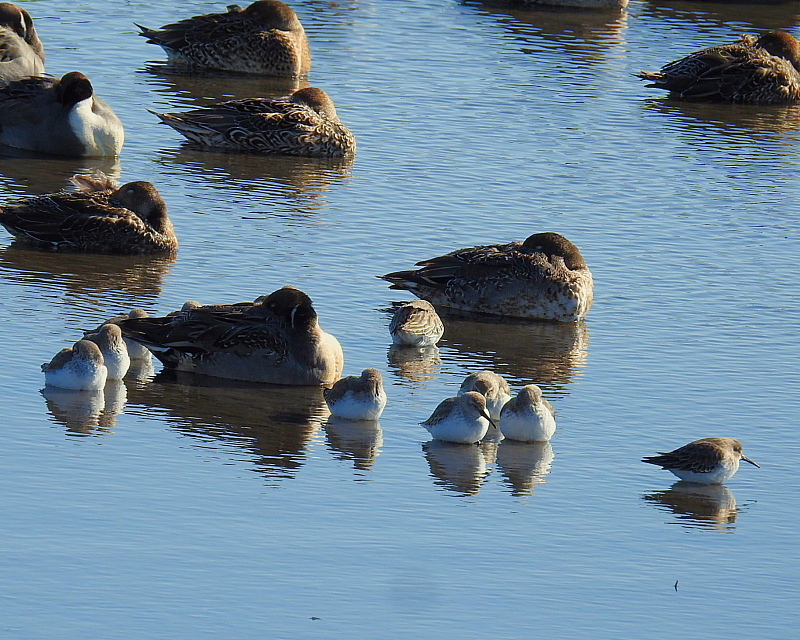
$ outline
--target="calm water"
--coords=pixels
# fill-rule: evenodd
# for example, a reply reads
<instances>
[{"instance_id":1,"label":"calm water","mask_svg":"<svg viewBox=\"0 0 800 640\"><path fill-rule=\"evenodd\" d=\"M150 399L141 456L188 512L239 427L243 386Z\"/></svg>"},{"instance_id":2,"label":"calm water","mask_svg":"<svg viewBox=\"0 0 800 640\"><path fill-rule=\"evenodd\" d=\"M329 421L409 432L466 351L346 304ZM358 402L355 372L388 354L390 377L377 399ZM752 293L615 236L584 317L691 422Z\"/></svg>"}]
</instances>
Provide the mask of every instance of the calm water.
<instances>
[{"instance_id":1,"label":"calm water","mask_svg":"<svg viewBox=\"0 0 800 640\"><path fill-rule=\"evenodd\" d=\"M152 26L223 8L224 2L27 1L47 50L50 73L84 70L126 123L127 143L119 161L0 157L0 182L7 197L58 190L74 172L96 166L123 179L154 181L168 202L182 245L177 259L60 256L24 251L0 237L0 377L3 387L0 637L13 639L392 638L790 638L798 628L798 411L800 291L795 271L800 194L800 107L752 108L676 104L644 86L632 74L756 28L787 28L800 35L797 4L760 7L632 0L628 13L525 12L451 0L294 0L315 54L310 82L327 90L360 143L353 164L197 152L145 110L200 105L226 96L279 95L292 88L262 79L182 78L164 73L161 50L136 36L133 21ZM349 375L371 365L383 370L391 400L378 426L329 421L318 389L268 388L140 371L95 400L45 390L39 365L102 320L137 305L162 314L193 298L209 303L252 299L286 284L300 286L314 298L324 328L340 338ZM580 247L595 275L596 303L586 322L571 326L497 325L450 318L438 357L418 361L390 351L387 328L391 303L410 298L374 277L459 247L521 239L544 229L562 232ZM538 382L559 412L553 446L502 443L464 449L430 441L419 422L473 370L498 370L515 386ZM747 466L725 486L693 495L674 487L671 474L639 462L640 457L710 435L738 436L762 469Z\"/></svg>"}]
</instances>

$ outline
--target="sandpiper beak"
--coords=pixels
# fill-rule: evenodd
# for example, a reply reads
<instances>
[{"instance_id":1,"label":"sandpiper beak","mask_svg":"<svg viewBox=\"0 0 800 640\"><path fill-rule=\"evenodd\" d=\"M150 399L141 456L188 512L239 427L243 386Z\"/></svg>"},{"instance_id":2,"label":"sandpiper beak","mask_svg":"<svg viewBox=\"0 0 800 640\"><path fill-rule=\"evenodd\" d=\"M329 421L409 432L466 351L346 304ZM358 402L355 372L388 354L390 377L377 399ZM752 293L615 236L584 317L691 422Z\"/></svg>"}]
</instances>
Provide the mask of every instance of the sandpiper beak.
<instances>
[{"instance_id":1,"label":"sandpiper beak","mask_svg":"<svg viewBox=\"0 0 800 640\"><path fill-rule=\"evenodd\" d=\"M488 414L489 413L484 413L483 415L495 429L499 429L498 428L496 424L491 418Z\"/></svg>"},{"instance_id":2,"label":"sandpiper beak","mask_svg":"<svg viewBox=\"0 0 800 640\"><path fill-rule=\"evenodd\" d=\"M760 468L760 465L759 465L753 461L746 457L742 455L741 458L741 460L745 461L759 468Z\"/></svg>"}]
</instances>

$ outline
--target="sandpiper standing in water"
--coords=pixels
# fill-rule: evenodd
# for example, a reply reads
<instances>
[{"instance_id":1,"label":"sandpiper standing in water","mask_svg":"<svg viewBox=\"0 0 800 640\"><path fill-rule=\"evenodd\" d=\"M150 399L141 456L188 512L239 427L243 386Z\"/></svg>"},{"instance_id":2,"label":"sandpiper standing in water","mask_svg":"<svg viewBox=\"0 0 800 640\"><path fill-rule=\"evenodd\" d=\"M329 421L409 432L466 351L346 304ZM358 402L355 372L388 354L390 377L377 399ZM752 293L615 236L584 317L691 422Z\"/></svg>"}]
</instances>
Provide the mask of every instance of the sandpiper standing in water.
<instances>
[{"instance_id":1,"label":"sandpiper standing in water","mask_svg":"<svg viewBox=\"0 0 800 640\"><path fill-rule=\"evenodd\" d=\"M737 472L741 459L757 467L756 463L744 456L742 443L737 439L725 437L710 437L694 441L673 451L643 458L643 462L658 465L685 481L704 484L716 484L725 482Z\"/></svg>"}]
</instances>

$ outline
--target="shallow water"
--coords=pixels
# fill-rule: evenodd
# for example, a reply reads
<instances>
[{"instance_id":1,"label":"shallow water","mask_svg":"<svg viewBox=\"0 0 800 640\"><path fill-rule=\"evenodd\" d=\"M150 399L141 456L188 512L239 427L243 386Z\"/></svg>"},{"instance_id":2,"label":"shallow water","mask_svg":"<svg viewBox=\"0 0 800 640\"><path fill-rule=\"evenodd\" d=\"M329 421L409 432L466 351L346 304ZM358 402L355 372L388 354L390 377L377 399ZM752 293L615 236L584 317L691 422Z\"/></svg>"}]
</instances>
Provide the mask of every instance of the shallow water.
<instances>
[{"instance_id":1,"label":"shallow water","mask_svg":"<svg viewBox=\"0 0 800 640\"><path fill-rule=\"evenodd\" d=\"M180 78L165 72L161 50L138 37L133 22L154 26L224 7L210 2L28 2L55 75L82 69L125 122L127 141L120 160L54 159L9 151L0 160L0 184L8 197L59 190L73 173L97 167L123 180L152 180L166 198L182 244L177 259L34 254L0 238L0 322L5 417L0 454L3 482L2 637L7 638L487 638L789 638L797 629L797 439L800 291L797 283L800 117L799 107L754 108L675 104L632 75L755 28L787 28L800 35L797 5L759 6L633 1L625 14L514 9L445 0L293 1L311 39L314 60L309 82L326 90L359 140L353 163L218 154L195 150L148 112L198 105L228 96L279 95L292 87L255 78ZM76 395L44 389L39 364L104 319L137 306L163 314L192 298L208 303L253 299L288 283L312 295L323 326L343 342L348 375L373 365L384 373L390 402L379 424L329 420L319 390L260 386L141 370L101 394ZM459 247L516 240L546 229L563 233L580 247L595 276L596 302L585 322L565 326L498 324L449 317L438 351L418 357L390 349L388 331L391 303L411 298L374 277ZM550 445L502 442L467 448L431 441L419 423L473 371L484 368L504 374L514 387L537 382L557 409L558 429ZM761 470L746 465L725 487L686 488L639 458L712 434L739 437Z\"/></svg>"}]
</instances>

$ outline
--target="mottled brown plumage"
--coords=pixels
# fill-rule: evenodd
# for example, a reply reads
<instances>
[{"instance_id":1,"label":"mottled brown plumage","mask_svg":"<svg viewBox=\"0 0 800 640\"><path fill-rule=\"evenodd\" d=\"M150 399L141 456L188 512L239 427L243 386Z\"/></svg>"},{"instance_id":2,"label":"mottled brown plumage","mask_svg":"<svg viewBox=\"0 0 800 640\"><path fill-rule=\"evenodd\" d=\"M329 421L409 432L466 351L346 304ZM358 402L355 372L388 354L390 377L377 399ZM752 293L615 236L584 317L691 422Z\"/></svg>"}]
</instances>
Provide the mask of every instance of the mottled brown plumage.
<instances>
[{"instance_id":1,"label":"mottled brown plumage","mask_svg":"<svg viewBox=\"0 0 800 640\"><path fill-rule=\"evenodd\" d=\"M486 245L461 249L442 256L418 262L419 269L389 273L381 277L390 282L393 289L405 289L434 304L465 311L504 316L568 322L583 319L593 303L593 281L592 276L578 248L563 236L557 233L547 232L532 235L524 241L500 245Z\"/></svg>"},{"instance_id":2,"label":"mottled brown plumage","mask_svg":"<svg viewBox=\"0 0 800 640\"><path fill-rule=\"evenodd\" d=\"M800 100L800 43L786 31L773 31L760 36L744 35L736 42L703 49L666 65L658 72L641 72L640 78L652 81L650 86L670 91L677 98L735 103L766 104L792 103Z\"/></svg>"},{"instance_id":3,"label":"mottled brown plumage","mask_svg":"<svg viewBox=\"0 0 800 640\"><path fill-rule=\"evenodd\" d=\"M340 157L353 154L356 146L355 137L339 118L332 100L321 89L309 87L297 91L287 98L274 100L262 98L251 98L227 101L206 107L178 113L155 113L161 120L198 144L217 150L230 150L252 152L263 154L315 157Z\"/></svg>"},{"instance_id":4,"label":"mottled brown plumage","mask_svg":"<svg viewBox=\"0 0 800 640\"><path fill-rule=\"evenodd\" d=\"M723 437L710 437L697 440L670 452L662 452L658 455L642 458L643 462L660 466L664 469L668 470L683 480L706 484L711 484L724 482L735 474L739 467L739 461L743 460L758 467L756 463L744 456L742 443L738 439Z\"/></svg>"},{"instance_id":5,"label":"mottled brown plumage","mask_svg":"<svg viewBox=\"0 0 800 640\"><path fill-rule=\"evenodd\" d=\"M199 68L227 70L247 73L280 76L295 76L308 73L311 63L310 47L304 30L294 11L284 3L276 0L260 0L243 9L237 5L230 5L227 12L195 16L154 30L138 25L148 42L160 45L167 53L170 62Z\"/></svg>"},{"instance_id":6,"label":"mottled brown plumage","mask_svg":"<svg viewBox=\"0 0 800 640\"><path fill-rule=\"evenodd\" d=\"M177 250L178 242L164 202L154 185L141 181L128 183L116 189L110 181L94 180L89 176L77 176L72 180L84 186L83 190L42 195L13 202L0 208L0 223L13 235L26 244L39 248L62 251L115 254L139 254L169 252Z\"/></svg>"}]
</instances>

